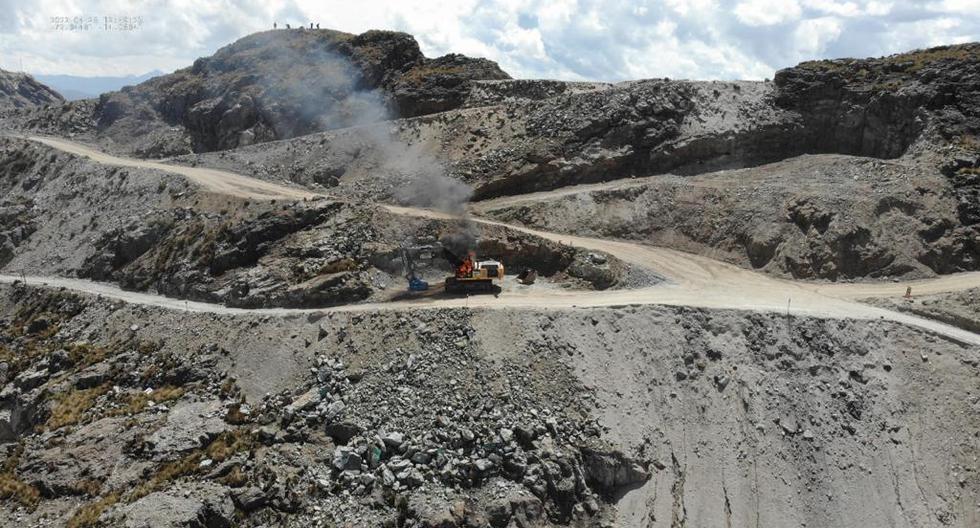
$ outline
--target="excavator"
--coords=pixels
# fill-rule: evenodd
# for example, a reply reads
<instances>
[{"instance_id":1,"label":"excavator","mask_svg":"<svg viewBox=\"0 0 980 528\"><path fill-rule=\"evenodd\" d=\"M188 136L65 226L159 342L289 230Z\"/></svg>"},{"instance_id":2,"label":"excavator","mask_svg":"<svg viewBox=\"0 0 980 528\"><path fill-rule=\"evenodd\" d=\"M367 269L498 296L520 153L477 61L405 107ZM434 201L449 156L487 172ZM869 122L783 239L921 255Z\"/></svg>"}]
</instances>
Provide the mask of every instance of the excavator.
<instances>
[{"instance_id":1,"label":"excavator","mask_svg":"<svg viewBox=\"0 0 980 528\"><path fill-rule=\"evenodd\" d=\"M445 292L450 293L488 293L493 292L495 287L492 281L503 279L505 272L503 264L495 260L476 260L474 252L470 252L462 259L446 248L443 248L443 257L452 264L455 270L455 276L445 278Z\"/></svg>"},{"instance_id":2,"label":"excavator","mask_svg":"<svg viewBox=\"0 0 980 528\"><path fill-rule=\"evenodd\" d=\"M444 292L456 294L463 293L493 293L496 288L494 281L503 280L505 273L505 268L501 262L491 259L477 260L473 252L469 252L466 256L461 258L447 248L439 244L419 246L402 246L401 251L402 260L405 268L406 277L409 283L409 291L423 291L428 290L429 284L418 276L416 262L430 262L435 254L439 254L453 266L454 275L446 278L444 282Z\"/></svg>"}]
</instances>

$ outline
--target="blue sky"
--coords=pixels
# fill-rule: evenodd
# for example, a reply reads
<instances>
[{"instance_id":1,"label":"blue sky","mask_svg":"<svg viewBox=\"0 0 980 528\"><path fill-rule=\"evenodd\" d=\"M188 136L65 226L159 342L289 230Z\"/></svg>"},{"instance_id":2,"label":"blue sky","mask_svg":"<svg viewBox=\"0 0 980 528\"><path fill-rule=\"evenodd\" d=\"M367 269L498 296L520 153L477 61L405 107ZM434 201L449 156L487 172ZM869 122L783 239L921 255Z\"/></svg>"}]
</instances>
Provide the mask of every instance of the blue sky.
<instances>
[{"instance_id":1,"label":"blue sky","mask_svg":"<svg viewBox=\"0 0 980 528\"><path fill-rule=\"evenodd\" d=\"M401 30L414 34L429 57L454 52L493 59L515 77L613 81L654 77L713 79L759 79L771 77L775 70L812 58L877 56L929 46L980 40L980 0L672 0L623 2L592 0L439 0L430 2L301 0L155 0L127 1L44 0L0 0L0 68L29 71L33 73L87 75L123 75L179 68L250 32L271 28L273 21L295 25L318 21L322 27L358 33L371 28ZM100 21L99 27L79 31L54 25L51 17L91 17ZM142 16L141 28L106 31L101 22L104 17Z\"/></svg>"}]
</instances>

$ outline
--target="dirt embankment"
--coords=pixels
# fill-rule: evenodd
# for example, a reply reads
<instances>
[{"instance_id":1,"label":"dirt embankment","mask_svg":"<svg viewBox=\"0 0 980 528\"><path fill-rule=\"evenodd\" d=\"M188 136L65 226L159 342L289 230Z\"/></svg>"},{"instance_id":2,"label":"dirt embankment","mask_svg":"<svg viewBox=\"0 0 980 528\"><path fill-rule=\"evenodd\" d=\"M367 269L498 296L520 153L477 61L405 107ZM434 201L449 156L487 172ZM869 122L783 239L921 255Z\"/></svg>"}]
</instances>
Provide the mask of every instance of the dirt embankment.
<instances>
[{"instance_id":1,"label":"dirt embankment","mask_svg":"<svg viewBox=\"0 0 980 528\"><path fill-rule=\"evenodd\" d=\"M980 334L980 289L974 288L960 292L925 295L916 295L913 288L912 297L900 299L868 299L864 301L887 309L910 313L922 317L938 320L947 324Z\"/></svg>"}]
</instances>

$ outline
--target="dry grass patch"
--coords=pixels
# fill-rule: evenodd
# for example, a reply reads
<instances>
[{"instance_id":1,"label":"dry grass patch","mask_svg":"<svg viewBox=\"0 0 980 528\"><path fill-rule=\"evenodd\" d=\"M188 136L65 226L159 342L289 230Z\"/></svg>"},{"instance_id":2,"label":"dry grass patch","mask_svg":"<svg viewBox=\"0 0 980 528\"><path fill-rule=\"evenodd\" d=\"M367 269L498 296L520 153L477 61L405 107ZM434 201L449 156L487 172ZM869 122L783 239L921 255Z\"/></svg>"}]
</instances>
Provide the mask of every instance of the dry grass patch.
<instances>
[{"instance_id":1,"label":"dry grass patch","mask_svg":"<svg viewBox=\"0 0 980 528\"><path fill-rule=\"evenodd\" d=\"M71 492L79 495L84 494L94 498L100 494L102 486L102 482L91 479L83 479L73 483L68 486Z\"/></svg>"},{"instance_id":2,"label":"dry grass patch","mask_svg":"<svg viewBox=\"0 0 980 528\"><path fill-rule=\"evenodd\" d=\"M88 344L83 343L72 345L67 349L75 369L81 369L102 361L108 356L108 351L102 347L98 347Z\"/></svg>"},{"instance_id":3,"label":"dry grass patch","mask_svg":"<svg viewBox=\"0 0 980 528\"><path fill-rule=\"evenodd\" d=\"M254 439L246 429L238 429L220 435L205 448L197 450L186 455L181 459L165 464L151 477L125 497L125 502L132 502L156 491L163 489L173 481L179 478L196 473L200 470L200 462L206 458L210 459L215 463L223 462L237 453L250 451L254 445Z\"/></svg>"},{"instance_id":4,"label":"dry grass patch","mask_svg":"<svg viewBox=\"0 0 980 528\"><path fill-rule=\"evenodd\" d=\"M234 425L243 425L249 422L250 418L248 415L241 411L241 403L237 403L230 406L224 418L227 423Z\"/></svg>"},{"instance_id":5,"label":"dry grass patch","mask_svg":"<svg viewBox=\"0 0 980 528\"><path fill-rule=\"evenodd\" d=\"M22 444L17 446L9 456L4 461L0 469L0 500L12 500L17 502L26 508L33 511L40 500L40 492L34 487L19 480L15 473L19 460L24 448Z\"/></svg>"},{"instance_id":6,"label":"dry grass patch","mask_svg":"<svg viewBox=\"0 0 980 528\"><path fill-rule=\"evenodd\" d=\"M236 488L244 486L247 482L247 477L246 475L239 465L235 465L226 475L218 479L219 482L230 487Z\"/></svg>"},{"instance_id":7,"label":"dry grass patch","mask_svg":"<svg viewBox=\"0 0 980 528\"><path fill-rule=\"evenodd\" d=\"M465 72L464 68L459 66L418 66L408 71L401 79L402 81L412 83L416 85L421 85L427 78L439 75L457 75Z\"/></svg>"},{"instance_id":8,"label":"dry grass patch","mask_svg":"<svg viewBox=\"0 0 980 528\"><path fill-rule=\"evenodd\" d=\"M0 500L14 500L29 510L33 510L37 505L40 500L40 492L32 486L21 481L12 473L0 473Z\"/></svg>"},{"instance_id":9,"label":"dry grass patch","mask_svg":"<svg viewBox=\"0 0 980 528\"><path fill-rule=\"evenodd\" d=\"M110 389L109 383L87 389L74 389L58 394L53 397L55 404L49 417L44 426L47 430L54 430L62 427L79 423L86 412L95 404L96 400Z\"/></svg>"},{"instance_id":10,"label":"dry grass patch","mask_svg":"<svg viewBox=\"0 0 980 528\"><path fill-rule=\"evenodd\" d=\"M906 70L910 73L915 73L932 63L942 61L970 61L980 58L980 54L974 49L953 46L955 47L943 47L900 54L888 57L883 61L887 64L897 64L906 66Z\"/></svg>"},{"instance_id":11,"label":"dry grass patch","mask_svg":"<svg viewBox=\"0 0 980 528\"><path fill-rule=\"evenodd\" d=\"M136 393L125 395L121 407L111 410L107 416L133 415L141 412L146 409L151 401L157 404L178 399L186 393L184 388L172 386L165 386L155 390L149 394L141 391Z\"/></svg>"},{"instance_id":12,"label":"dry grass patch","mask_svg":"<svg viewBox=\"0 0 980 528\"><path fill-rule=\"evenodd\" d=\"M960 146L969 150L980 152L980 137L970 134L965 134L959 137L959 142Z\"/></svg>"},{"instance_id":13,"label":"dry grass patch","mask_svg":"<svg viewBox=\"0 0 980 528\"><path fill-rule=\"evenodd\" d=\"M86 504L78 508L66 524L67 528L92 528L98 525L99 519L104 511L118 502L120 498L120 493L112 493L96 501Z\"/></svg>"}]
</instances>

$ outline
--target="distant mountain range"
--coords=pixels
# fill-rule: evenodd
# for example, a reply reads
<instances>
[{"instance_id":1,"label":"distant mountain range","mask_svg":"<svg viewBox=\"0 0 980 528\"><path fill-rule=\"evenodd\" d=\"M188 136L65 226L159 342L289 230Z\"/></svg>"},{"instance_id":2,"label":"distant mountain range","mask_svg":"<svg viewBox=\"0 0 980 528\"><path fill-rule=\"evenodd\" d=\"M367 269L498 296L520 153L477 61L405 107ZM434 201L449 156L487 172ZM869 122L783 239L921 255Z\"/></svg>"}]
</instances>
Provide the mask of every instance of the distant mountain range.
<instances>
[{"instance_id":1,"label":"distant mountain range","mask_svg":"<svg viewBox=\"0 0 980 528\"><path fill-rule=\"evenodd\" d=\"M108 76L90 77L66 75L34 75L34 78L52 88L69 100L76 100L97 97L103 93L118 90L125 86L138 84L150 78L165 74L159 69L140 75L114 77Z\"/></svg>"}]
</instances>

